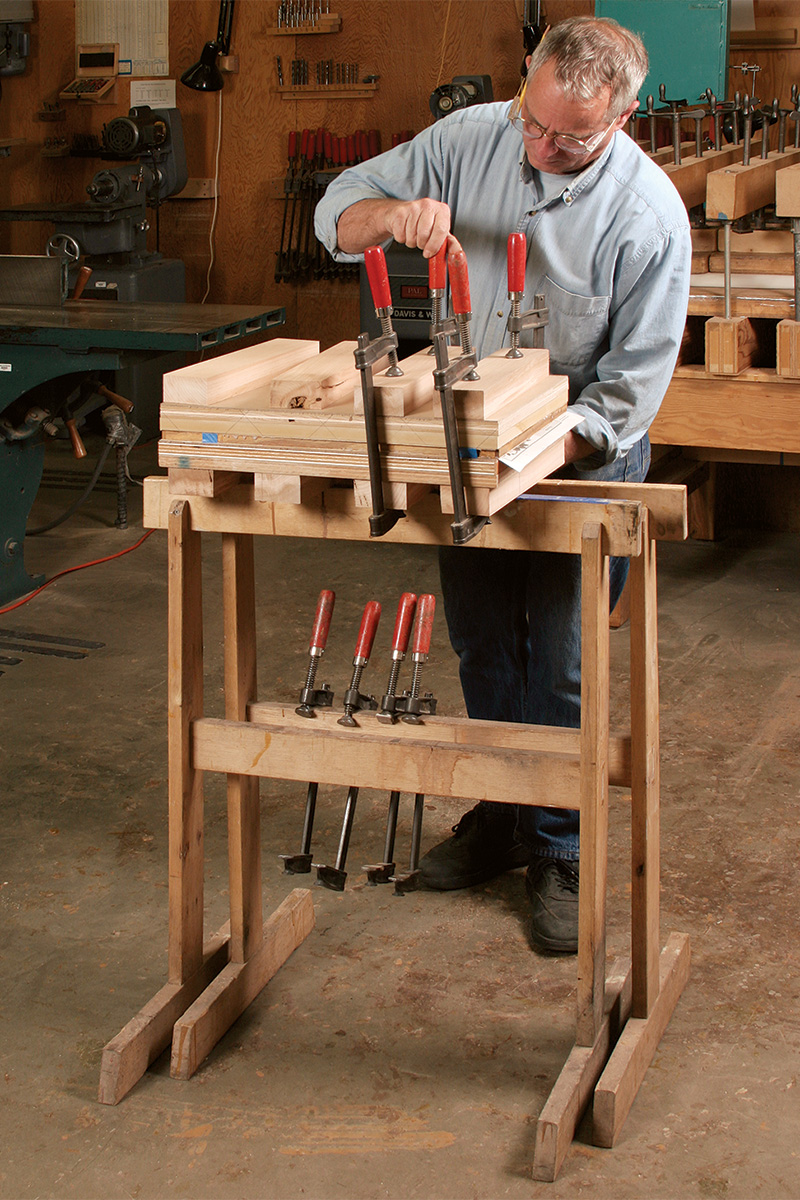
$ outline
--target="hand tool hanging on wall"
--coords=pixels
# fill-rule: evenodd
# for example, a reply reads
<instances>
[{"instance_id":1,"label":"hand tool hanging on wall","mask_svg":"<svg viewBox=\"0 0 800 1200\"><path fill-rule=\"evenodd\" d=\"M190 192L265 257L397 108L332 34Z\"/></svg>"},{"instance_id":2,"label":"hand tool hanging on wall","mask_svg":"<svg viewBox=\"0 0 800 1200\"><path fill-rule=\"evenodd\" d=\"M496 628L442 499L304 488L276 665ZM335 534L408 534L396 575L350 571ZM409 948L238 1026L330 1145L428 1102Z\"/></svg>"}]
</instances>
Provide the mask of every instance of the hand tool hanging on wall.
<instances>
[{"instance_id":1,"label":"hand tool hanging on wall","mask_svg":"<svg viewBox=\"0 0 800 1200\"><path fill-rule=\"evenodd\" d=\"M392 663L386 692L382 698L377 717L379 721L390 724L394 722L397 685L400 669L407 650L417 599L413 593L404 593L401 597L398 607L392 642ZM399 806L400 791L391 791L386 826L383 862L364 866L369 885L388 881L395 871L393 857Z\"/></svg>"},{"instance_id":2,"label":"hand tool hanging on wall","mask_svg":"<svg viewBox=\"0 0 800 1200\"><path fill-rule=\"evenodd\" d=\"M433 374L435 387L439 393L443 422L451 490L453 498L454 518L451 527L454 544L460 545L472 540L487 522L488 518L468 516L461 463L458 428L452 384L468 378L476 378L476 355L472 349L450 362L447 337L457 332L463 337L463 329L469 330L465 321L459 329L458 317L469 313L470 306L466 258L462 250L453 255L447 254L455 316L442 322L442 329L434 337L436 368Z\"/></svg>"},{"instance_id":3,"label":"hand tool hanging on wall","mask_svg":"<svg viewBox=\"0 0 800 1200\"><path fill-rule=\"evenodd\" d=\"M527 246L525 234L521 233L509 234L507 255L508 273L508 291L511 307L507 323L511 346L506 356L510 358L523 357L519 348L519 336L523 329L530 329L534 331L532 342L534 348L542 348L544 344L544 329L549 320L549 311L545 306L545 296L537 293L534 298L534 308L521 312L520 307L524 295Z\"/></svg>"},{"instance_id":4,"label":"hand tool hanging on wall","mask_svg":"<svg viewBox=\"0 0 800 1200\"><path fill-rule=\"evenodd\" d=\"M326 647L335 601L335 592L324 589L319 596L309 647L309 660L306 681L300 695L300 702L295 710L298 715L314 719L316 707L328 707L332 704L333 693L327 684L318 689L314 687L319 663ZM318 791L318 782L309 782L307 791L300 853L281 855L285 874L309 873L312 865L311 842Z\"/></svg>"},{"instance_id":5,"label":"hand tool hanging on wall","mask_svg":"<svg viewBox=\"0 0 800 1200\"><path fill-rule=\"evenodd\" d=\"M358 635L353 662L353 673L350 686L344 695L345 713L338 723L347 726L357 726L352 713L365 707L377 708L375 697L362 695L359 688L362 673L369 660L381 612L381 605L375 601L369 601L364 609ZM317 874L317 884L339 891L344 889L346 878L345 866L357 803L359 788L352 785L348 790L335 865L314 864Z\"/></svg>"},{"instance_id":6,"label":"hand tool hanging on wall","mask_svg":"<svg viewBox=\"0 0 800 1200\"><path fill-rule=\"evenodd\" d=\"M278 253L275 274L275 281L280 282L288 277L287 267L288 249L291 244L295 209L297 201L297 194L294 187L295 179L295 168L297 135L295 131L291 131L288 136L288 167L284 182L284 204L282 221L280 247ZM290 196L292 201L291 208L291 222L289 226L287 240L287 221L290 205Z\"/></svg>"}]
</instances>

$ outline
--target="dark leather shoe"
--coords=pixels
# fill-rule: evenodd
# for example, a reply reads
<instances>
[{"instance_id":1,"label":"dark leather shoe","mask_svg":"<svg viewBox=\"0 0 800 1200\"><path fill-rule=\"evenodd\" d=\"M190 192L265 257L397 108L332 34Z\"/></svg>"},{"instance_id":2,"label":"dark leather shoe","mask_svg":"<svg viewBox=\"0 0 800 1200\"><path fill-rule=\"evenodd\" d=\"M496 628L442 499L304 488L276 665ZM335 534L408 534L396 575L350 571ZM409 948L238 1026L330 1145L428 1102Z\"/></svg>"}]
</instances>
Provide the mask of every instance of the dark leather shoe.
<instances>
[{"instance_id":1,"label":"dark leather shoe","mask_svg":"<svg viewBox=\"0 0 800 1200\"><path fill-rule=\"evenodd\" d=\"M465 814L453 828L453 836L433 847L421 860L419 866L422 881L427 887L438 890L451 890L478 885L504 872L527 865L530 860L529 850L515 839L516 809L511 805L502 809L481 803Z\"/></svg>"},{"instance_id":2,"label":"dark leather shoe","mask_svg":"<svg viewBox=\"0 0 800 1200\"><path fill-rule=\"evenodd\" d=\"M526 875L526 889L531 905L531 938L535 949L548 954L575 954L578 948L578 910L579 862L534 857Z\"/></svg>"}]
</instances>

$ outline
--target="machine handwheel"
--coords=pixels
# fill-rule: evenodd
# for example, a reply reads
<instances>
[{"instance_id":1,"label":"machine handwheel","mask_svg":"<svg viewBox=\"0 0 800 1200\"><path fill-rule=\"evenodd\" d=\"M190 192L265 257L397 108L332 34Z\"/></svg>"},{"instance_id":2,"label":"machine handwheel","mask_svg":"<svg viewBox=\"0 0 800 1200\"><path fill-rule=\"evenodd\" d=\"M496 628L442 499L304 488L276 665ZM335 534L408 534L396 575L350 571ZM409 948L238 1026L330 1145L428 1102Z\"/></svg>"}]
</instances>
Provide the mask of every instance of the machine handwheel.
<instances>
[{"instance_id":1,"label":"machine handwheel","mask_svg":"<svg viewBox=\"0 0 800 1200\"><path fill-rule=\"evenodd\" d=\"M46 255L64 257L72 261L77 262L81 256L81 250L79 245L75 239L69 235L61 233L56 233L51 236L48 241L46 247Z\"/></svg>"}]
</instances>

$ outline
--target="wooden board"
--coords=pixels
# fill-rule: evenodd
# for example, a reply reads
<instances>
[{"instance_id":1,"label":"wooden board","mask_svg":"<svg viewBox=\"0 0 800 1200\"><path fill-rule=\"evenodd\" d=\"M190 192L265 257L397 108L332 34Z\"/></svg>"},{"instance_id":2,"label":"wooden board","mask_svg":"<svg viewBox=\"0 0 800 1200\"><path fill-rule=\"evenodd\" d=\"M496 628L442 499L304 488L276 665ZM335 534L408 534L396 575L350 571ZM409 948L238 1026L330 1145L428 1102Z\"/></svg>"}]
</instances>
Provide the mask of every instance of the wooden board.
<instances>
[{"instance_id":1,"label":"wooden board","mask_svg":"<svg viewBox=\"0 0 800 1200\"><path fill-rule=\"evenodd\" d=\"M343 479L365 479L370 476L366 448L348 443L316 443L310 452L302 441L276 441L255 446L211 445L200 442L170 441L162 438L158 446L159 465L168 468L200 469L204 468L260 474L271 473ZM421 447L416 450L387 446L382 449L381 458L384 476L389 481L439 484L450 482L445 451ZM495 487L498 476L498 460L496 455L479 453L478 457L463 459L464 477L478 486Z\"/></svg>"},{"instance_id":2,"label":"wooden board","mask_svg":"<svg viewBox=\"0 0 800 1200\"><path fill-rule=\"evenodd\" d=\"M618 556L639 555L642 547L642 510L639 503L615 497L612 501L574 499L567 503L530 500L519 500L494 517L463 550L487 547L524 550L531 549L580 553L582 525L588 521L603 521L608 541L608 553ZM243 484L218 499L197 497L189 501L193 531L220 532L234 519L242 532L290 537L304 537L373 542L363 509L357 509L351 488L326 491L319 506L270 505L254 500L252 487ZM386 544L440 545L450 543L449 519L441 514L437 497L432 495L420 502L380 540ZM166 528L173 501L164 477L150 477L145 480L143 522L146 528Z\"/></svg>"},{"instance_id":3,"label":"wooden board","mask_svg":"<svg viewBox=\"0 0 800 1200\"><path fill-rule=\"evenodd\" d=\"M272 340L238 350L167 373L164 377L163 392L164 401L171 404L218 404L265 384L290 368L318 354L319 342L277 338Z\"/></svg>"},{"instance_id":4,"label":"wooden board","mask_svg":"<svg viewBox=\"0 0 800 1200\"><path fill-rule=\"evenodd\" d=\"M759 450L800 453L800 426L797 419L797 383L791 379L782 379L773 371L757 369L729 379L708 376L703 366L687 366L676 369L658 414L650 430L651 441L656 444L726 448L738 450Z\"/></svg>"},{"instance_id":5,"label":"wooden board","mask_svg":"<svg viewBox=\"0 0 800 1200\"><path fill-rule=\"evenodd\" d=\"M766 159L755 158L746 166L741 162L710 173L707 179L706 212L709 219L735 220L775 201L776 175L781 168L800 162L800 149L792 149L782 152L772 151Z\"/></svg>"},{"instance_id":6,"label":"wooden board","mask_svg":"<svg viewBox=\"0 0 800 1200\"><path fill-rule=\"evenodd\" d=\"M270 381L264 390L265 407L285 409L326 409L350 400L355 388L359 386L360 373L356 367L354 353L358 344L354 341L340 343L311 358L306 359Z\"/></svg>"},{"instance_id":7,"label":"wooden board","mask_svg":"<svg viewBox=\"0 0 800 1200\"><path fill-rule=\"evenodd\" d=\"M434 357L426 351L420 351L401 360L399 364L404 374L400 376L388 376L385 369L374 373L373 380L377 410L385 416L404 416L415 411L419 408L431 404L434 395L433 372L436 366ZM363 415L363 399L360 379L353 398L355 412ZM450 346L449 353L451 358L459 357L460 347Z\"/></svg>"},{"instance_id":8,"label":"wooden board","mask_svg":"<svg viewBox=\"0 0 800 1200\"><path fill-rule=\"evenodd\" d=\"M794 306L793 293L786 289L769 289L733 287L731 291L731 316L765 317L779 319L794 316ZM688 316L723 316L725 309L723 288L707 287L699 288L693 287L689 297Z\"/></svg>"},{"instance_id":9,"label":"wooden board","mask_svg":"<svg viewBox=\"0 0 800 1200\"><path fill-rule=\"evenodd\" d=\"M255 410L210 409L201 405L174 405L165 401L161 408L161 430L165 440L203 441L207 444L249 446L253 449L265 442L294 439L302 441L311 452L316 441L366 444L364 419L347 404L334 408L290 411L286 408ZM515 401L495 413L493 420L459 416L459 436L463 445L471 449L496 452L514 445L567 408L568 381L562 376L547 376L529 389L529 394L524 401ZM445 435L437 400L435 408L431 402L407 417L378 417L378 433L381 443L399 446L445 448Z\"/></svg>"}]
</instances>

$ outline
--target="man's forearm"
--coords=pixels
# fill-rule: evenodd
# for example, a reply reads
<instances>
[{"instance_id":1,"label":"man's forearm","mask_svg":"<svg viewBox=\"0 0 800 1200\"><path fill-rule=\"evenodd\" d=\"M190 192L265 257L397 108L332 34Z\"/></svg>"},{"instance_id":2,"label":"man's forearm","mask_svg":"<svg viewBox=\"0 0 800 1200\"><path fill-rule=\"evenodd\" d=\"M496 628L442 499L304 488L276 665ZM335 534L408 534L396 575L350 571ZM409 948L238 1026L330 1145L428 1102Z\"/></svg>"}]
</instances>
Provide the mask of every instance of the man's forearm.
<instances>
[{"instance_id":1,"label":"man's forearm","mask_svg":"<svg viewBox=\"0 0 800 1200\"><path fill-rule=\"evenodd\" d=\"M363 252L366 248L384 242L391 235L387 220L390 209L395 202L389 199L376 198L358 201L345 210L339 218L337 225L337 241L339 249L346 254L355 254Z\"/></svg>"}]
</instances>

